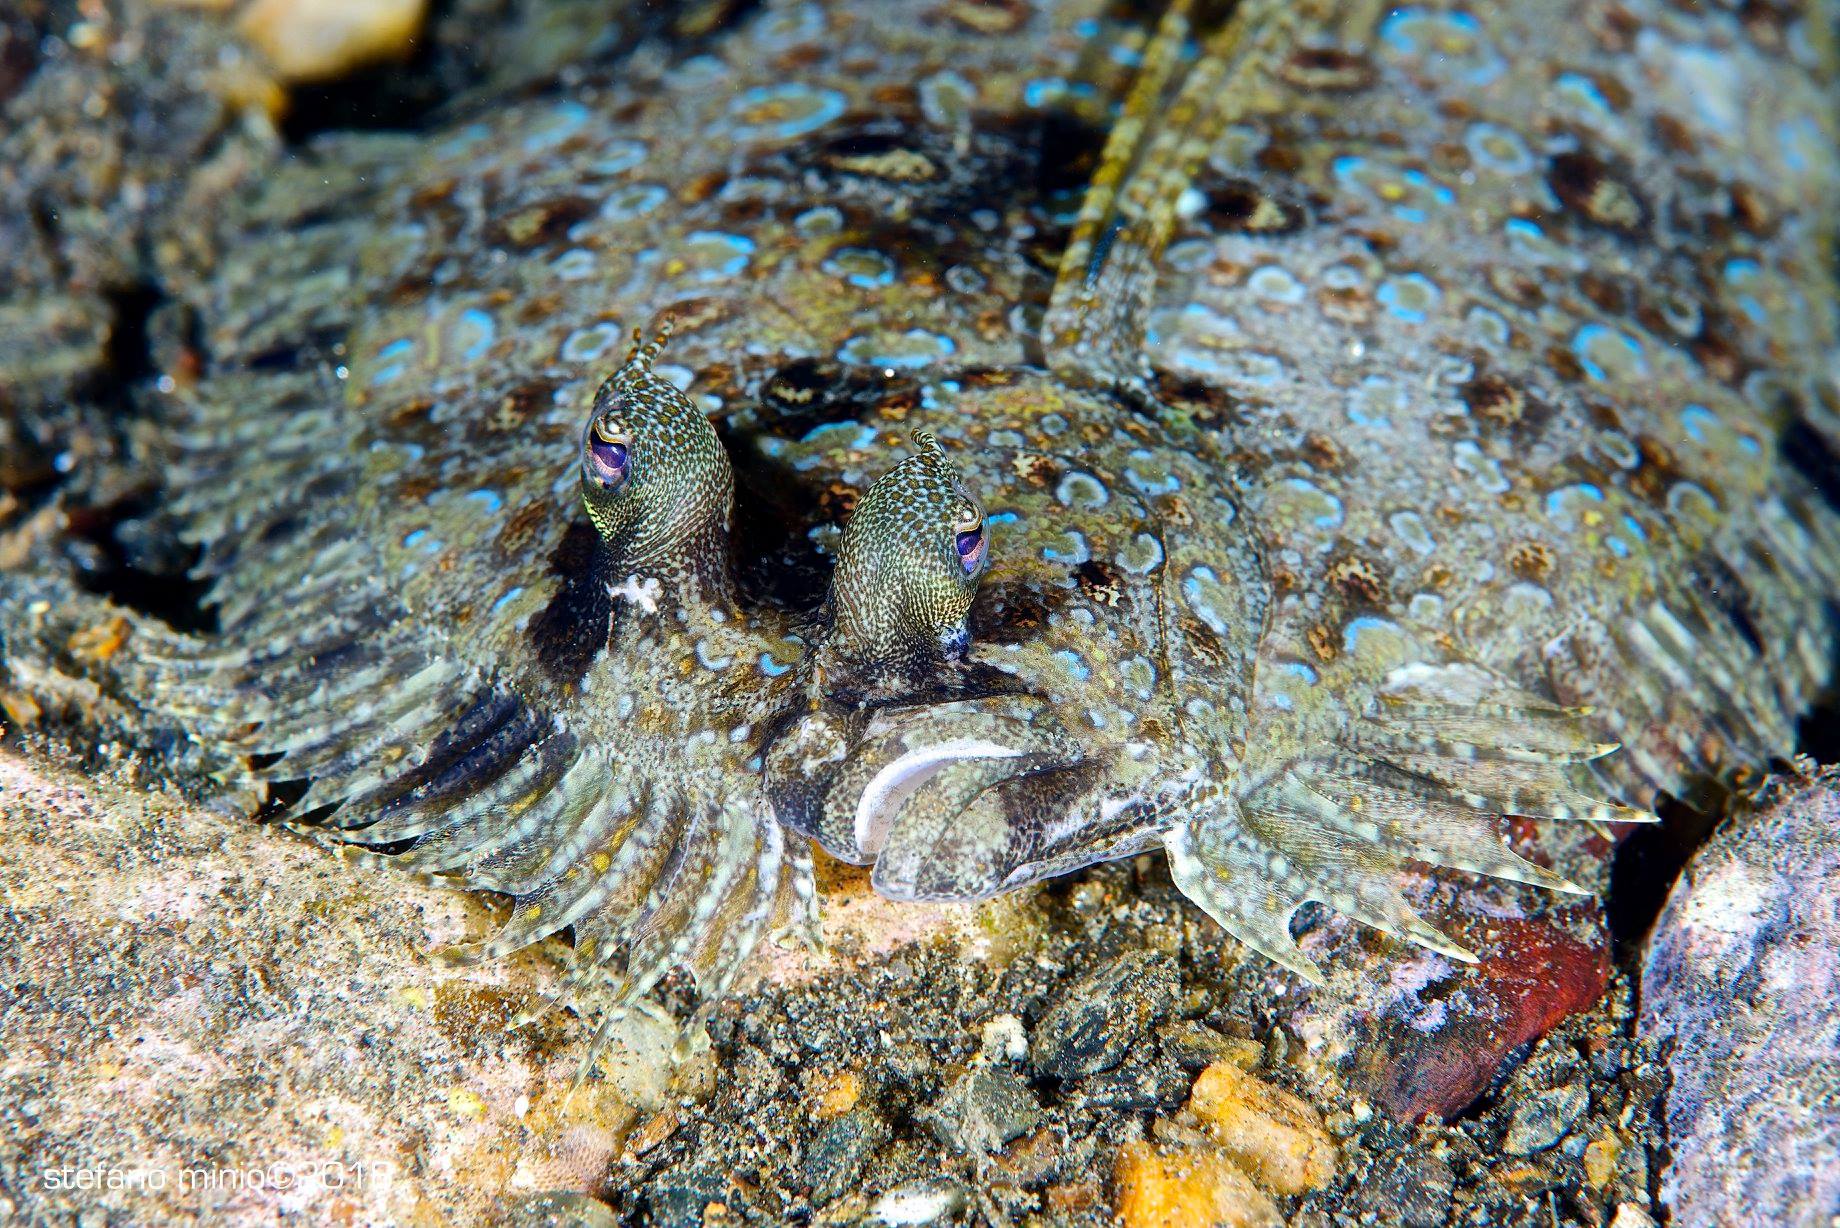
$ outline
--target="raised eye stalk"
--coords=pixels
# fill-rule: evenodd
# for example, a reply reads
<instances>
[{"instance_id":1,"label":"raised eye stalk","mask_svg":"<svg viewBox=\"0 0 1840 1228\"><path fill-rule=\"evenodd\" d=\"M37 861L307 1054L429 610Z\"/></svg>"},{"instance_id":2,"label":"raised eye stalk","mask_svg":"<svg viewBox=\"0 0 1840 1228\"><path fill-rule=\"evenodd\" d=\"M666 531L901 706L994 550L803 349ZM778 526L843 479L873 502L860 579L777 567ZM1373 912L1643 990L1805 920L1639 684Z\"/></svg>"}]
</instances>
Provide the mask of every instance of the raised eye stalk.
<instances>
[{"instance_id":1,"label":"raised eye stalk","mask_svg":"<svg viewBox=\"0 0 1840 1228\"><path fill-rule=\"evenodd\" d=\"M734 481L729 458L706 417L681 390L655 373L653 366L668 334L668 326L654 342L635 344L627 362L598 389L581 441L581 493L587 513L611 552L612 570L620 575L666 580L693 576L725 585L729 529L733 511Z\"/></svg>"},{"instance_id":2,"label":"raised eye stalk","mask_svg":"<svg viewBox=\"0 0 1840 1228\"><path fill-rule=\"evenodd\" d=\"M874 482L844 529L830 596L834 620L827 645L839 656L862 667L922 664L929 660L962 655L967 641L964 623L988 560L989 546L985 510L957 474L936 438L926 431L913 432L917 452Z\"/></svg>"}]
</instances>

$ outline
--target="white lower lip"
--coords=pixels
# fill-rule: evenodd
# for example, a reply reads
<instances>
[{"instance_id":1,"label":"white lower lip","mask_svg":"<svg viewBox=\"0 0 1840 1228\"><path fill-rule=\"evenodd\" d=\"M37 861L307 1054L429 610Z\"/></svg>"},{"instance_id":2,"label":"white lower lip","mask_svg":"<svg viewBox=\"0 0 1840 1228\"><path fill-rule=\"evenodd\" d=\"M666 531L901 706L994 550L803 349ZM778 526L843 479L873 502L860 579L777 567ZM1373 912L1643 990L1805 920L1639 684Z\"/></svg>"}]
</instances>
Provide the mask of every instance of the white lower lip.
<instances>
[{"instance_id":1,"label":"white lower lip","mask_svg":"<svg viewBox=\"0 0 1840 1228\"><path fill-rule=\"evenodd\" d=\"M894 818L913 793L929 779L951 763L974 759L1004 759L1021 757L1023 751L987 740L966 738L937 743L908 752L880 770L864 789L855 812L854 831L857 847L864 855L875 856L885 844Z\"/></svg>"}]
</instances>

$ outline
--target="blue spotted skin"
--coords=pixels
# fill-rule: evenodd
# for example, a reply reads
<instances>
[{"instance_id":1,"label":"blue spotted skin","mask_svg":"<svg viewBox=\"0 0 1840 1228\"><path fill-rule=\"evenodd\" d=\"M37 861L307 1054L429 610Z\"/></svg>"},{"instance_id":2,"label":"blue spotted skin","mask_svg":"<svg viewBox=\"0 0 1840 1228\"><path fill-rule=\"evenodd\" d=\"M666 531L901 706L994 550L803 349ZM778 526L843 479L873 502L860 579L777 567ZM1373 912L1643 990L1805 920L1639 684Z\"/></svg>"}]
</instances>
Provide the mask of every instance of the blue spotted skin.
<instances>
[{"instance_id":1,"label":"blue spotted skin","mask_svg":"<svg viewBox=\"0 0 1840 1228\"><path fill-rule=\"evenodd\" d=\"M1663 6L1612 16L1591 4L1557 17L1528 6L1392 9L1362 49L1359 118L1336 96L1294 88L1273 99L1283 118L1241 123L1222 135L1196 185L1201 210L1173 236L1149 326L1152 364L1234 395L1268 546L1286 576L1266 650L1316 665L1343 637L1347 591L1566 704L1597 705L1591 724L1625 751L1597 766L1613 793L1644 805L1680 786L1683 765L1736 764L1788 749L1801 698L1827 671L1832 528L1818 493L1783 465L1784 432L1832 436L1838 311L1830 271L1820 266L1838 200L1831 70L1817 57L1822 23L1690 16ZM1234 195L1307 202L1308 223L1292 234L1211 233L1205 223L1224 186ZM1607 677L1606 656L1631 668Z\"/></svg>"},{"instance_id":2,"label":"blue spotted skin","mask_svg":"<svg viewBox=\"0 0 1840 1228\"><path fill-rule=\"evenodd\" d=\"M1122 84L1093 67L1098 7L769 5L702 55L675 63L650 51L563 97L504 104L428 137L334 140L248 203L229 265L189 289L210 349L176 508L217 582L224 638L162 664L155 697L209 735L272 754L340 832L517 899L496 954L573 924L583 985L609 974L630 995L681 963L721 990L768 926L811 904L810 835L898 898L972 899L1148 847L1167 848L1177 883L1237 938L1311 978L1287 925L1309 899L1461 959L1470 957L1414 915L1397 883L1415 860L1568 889L1503 845L1499 817L1637 819L1656 798L1782 755L1829 666L1840 529L1811 478L1839 436L1830 226L1840 192L1826 45L1794 15L1603 3L1388 7L1246 2L1221 33L1172 15L1110 135L1081 128ZM633 323L676 331L643 365L652 406L711 417L735 482L657 572L578 519L582 424ZM970 509L983 514L990 556L962 593L941 578ZM829 559L909 560L858 585Z\"/></svg>"}]
</instances>

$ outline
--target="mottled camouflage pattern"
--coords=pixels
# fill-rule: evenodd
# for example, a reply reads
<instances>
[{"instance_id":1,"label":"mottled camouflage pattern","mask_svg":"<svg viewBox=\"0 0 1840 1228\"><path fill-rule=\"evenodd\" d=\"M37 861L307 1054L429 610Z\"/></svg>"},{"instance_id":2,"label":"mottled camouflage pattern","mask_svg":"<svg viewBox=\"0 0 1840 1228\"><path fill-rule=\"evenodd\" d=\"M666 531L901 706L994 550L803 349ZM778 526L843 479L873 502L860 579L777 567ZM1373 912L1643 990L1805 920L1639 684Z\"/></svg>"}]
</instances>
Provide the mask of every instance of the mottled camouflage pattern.
<instances>
[{"instance_id":1,"label":"mottled camouflage pattern","mask_svg":"<svg viewBox=\"0 0 1840 1228\"><path fill-rule=\"evenodd\" d=\"M1310 977L1287 923L1308 899L1464 959L1410 910L1395 881L1413 859L1567 889L1503 845L1499 815L1618 819L1784 752L1829 668L1840 524L1814 484L1840 433L1831 228L1840 192L1827 29L1783 10L1642 4L1242 5L1228 17L1171 13L1108 140L1090 123L1135 55L1090 10L1005 3L771 5L688 61L639 53L610 78L421 137L333 140L297 162L239 217L230 262L195 288L210 368L183 396L194 423L173 486L223 610L221 639L144 663L156 702L247 751L281 755L266 775L314 782L301 804L346 837L517 899L496 953L574 925L584 979L612 972L630 994L686 963L720 990L767 926L812 892L804 832L902 898L973 898L1160 844L1181 887L1239 939ZM710 415L733 467L735 504L705 503L658 563L580 519L583 431L630 327L676 329L615 379L668 438L687 438L686 405ZM948 600L955 536L982 518L989 558L958 577L971 607ZM698 459L687 492L722 485Z\"/></svg>"}]
</instances>

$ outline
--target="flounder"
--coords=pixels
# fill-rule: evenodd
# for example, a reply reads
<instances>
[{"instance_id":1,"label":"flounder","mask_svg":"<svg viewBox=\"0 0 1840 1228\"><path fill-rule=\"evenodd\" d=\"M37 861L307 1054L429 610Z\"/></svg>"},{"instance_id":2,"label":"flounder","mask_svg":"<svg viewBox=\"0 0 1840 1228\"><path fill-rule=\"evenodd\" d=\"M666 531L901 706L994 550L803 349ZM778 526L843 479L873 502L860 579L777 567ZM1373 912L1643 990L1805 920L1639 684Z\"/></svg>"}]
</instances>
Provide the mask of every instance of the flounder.
<instances>
[{"instance_id":1,"label":"flounder","mask_svg":"<svg viewBox=\"0 0 1840 1228\"><path fill-rule=\"evenodd\" d=\"M1415 914L1398 881L1415 861L1577 891L1505 845L1501 817L1618 821L1794 751L1795 723L1830 677L1840 542L1834 484L1840 368L1831 227L1840 210L1831 53L1812 18L1649 3L1340 5L1243 0L1222 18L1178 2L1151 39L1125 40L1097 4L884 5L769 3L689 58L650 49L550 96L497 103L428 136L335 138L304 154L234 216L226 264L180 292L199 318L204 376L178 392L170 516L201 554L222 630L211 638L145 637L120 665L148 704L283 781L308 782L293 812L322 832L515 903L483 958L571 929L579 993L608 980L629 1001L681 965L719 996L775 926L816 921L812 841L897 899L975 900L1107 859L1163 848L1178 886L1235 937L1308 980L1317 974L1289 930L1307 900L1452 956L1471 957Z\"/></svg>"}]
</instances>

